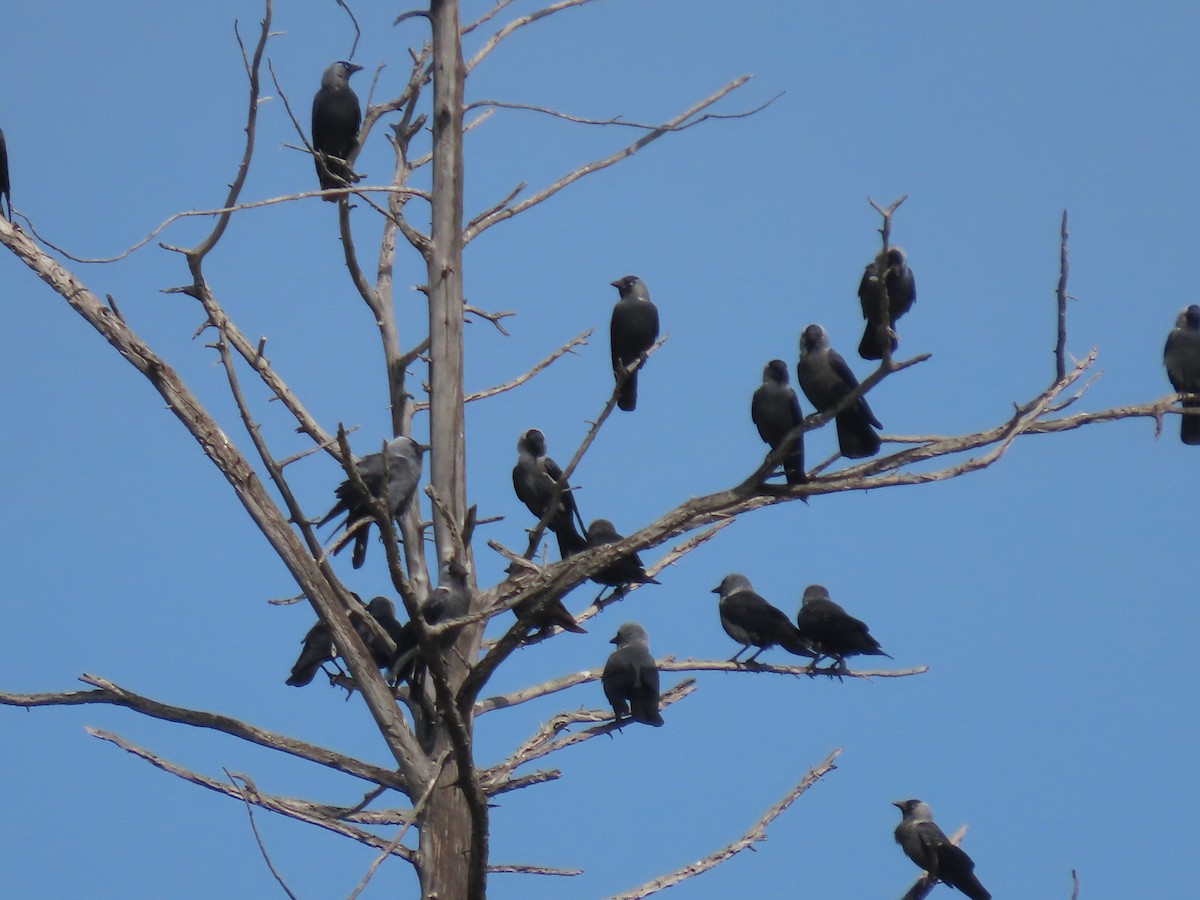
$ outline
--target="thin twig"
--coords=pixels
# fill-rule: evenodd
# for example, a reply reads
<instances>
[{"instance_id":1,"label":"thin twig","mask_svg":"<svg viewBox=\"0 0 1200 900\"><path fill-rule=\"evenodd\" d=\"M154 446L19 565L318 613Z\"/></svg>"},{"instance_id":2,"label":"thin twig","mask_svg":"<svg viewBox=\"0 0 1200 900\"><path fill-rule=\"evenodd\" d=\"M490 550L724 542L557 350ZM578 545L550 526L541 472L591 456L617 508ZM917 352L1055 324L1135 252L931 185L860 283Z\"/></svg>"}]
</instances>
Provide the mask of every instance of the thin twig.
<instances>
[{"instance_id":1,"label":"thin twig","mask_svg":"<svg viewBox=\"0 0 1200 900\"><path fill-rule=\"evenodd\" d=\"M250 787L251 781L244 775L234 775L225 767L223 770L230 782L240 793L244 802L252 831L263 858L267 865L269 870L280 886L291 900L297 900L296 896L287 885L282 876L275 867L263 842L254 818L253 807L246 792L238 785L237 778L241 778Z\"/></svg>"}]
</instances>

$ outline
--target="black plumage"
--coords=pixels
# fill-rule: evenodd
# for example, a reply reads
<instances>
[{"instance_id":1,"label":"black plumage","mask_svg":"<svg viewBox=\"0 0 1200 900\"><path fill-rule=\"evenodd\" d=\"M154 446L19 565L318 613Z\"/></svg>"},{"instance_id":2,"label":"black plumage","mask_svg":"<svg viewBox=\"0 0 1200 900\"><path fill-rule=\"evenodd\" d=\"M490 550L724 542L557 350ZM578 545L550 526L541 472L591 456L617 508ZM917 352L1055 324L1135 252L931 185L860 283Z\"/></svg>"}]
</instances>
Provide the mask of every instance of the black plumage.
<instances>
[{"instance_id":1,"label":"black plumage","mask_svg":"<svg viewBox=\"0 0 1200 900\"><path fill-rule=\"evenodd\" d=\"M888 313L889 331L886 335L892 354L898 347L898 338L894 330L896 321L910 310L916 299L915 278L908 266L905 252L897 247L890 247L886 256L882 253L865 268L858 290L862 311L866 324L858 350L860 356L867 360L882 360L885 336L881 330L885 305Z\"/></svg>"},{"instance_id":2,"label":"black plumage","mask_svg":"<svg viewBox=\"0 0 1200 900\"><path fill-rule=\"evenodd\" d=\"M619 384L623 370L649 350L657 339L659 331L659 321L657 309L651 300L646 286L638 276L628 275L610 283L619 290L619 299L613 310L610 325L611 358L614 374ZM618 399L618 407L626 412L636 409L638 372L631 372L622 385Z\"/></svg>"},{"instance_id":3,"label":"black plumage","mask_svg":"<svg viewBox=\"0 0 1200 900\"><path fill-rule=\"evenodd\" d=\"M635 721L657 727L664 724L660 712L659 675L656 664L648 649L648 637L643 627L634 621L621 625L611 643L616 644L616 650L608 657L601 678L603 690L614 711L614 717L619 722L625 715Z\"/></svg>"},{"instance_id":4,"label":"black plumage","mask_svg":"<svg viewBox=\"0 0 1200 900\"><path fill-rule=\"evenodd\" d=\"M721 624L728 635L742 646L729 662L736 662L741 654L753 646L758 648L755 653L745 660L746 664L754 662L760 653L776 644L793 654L810 658L814 655L806 648L796 628L785 613L775 607L754 591L748 578L740 573L729 573L712 592L719 594L719 615Z\"/></svg>"},{"instance_id":5,"label":"black plumage","mask_svg":"<svg viewBox=\"0 0 1200 900\"><path fill-rule=\"evenodd\" d=\"M783 444L787 435L803 422L803 417L796 393L790 386L787 365L783 360L774 359L767 364L763 372L763 383L754 392L751 405L751 417L762 440L774 450L778 450ZM807 480L804 464L803 434L799 434L784 453L782 462L787 484L804 484Z\"/></svg>"},{"instance_id":6,"label":"black plumage","mask_svg":"<svg viewBox=\"0 0 1200 900\"><path fill-rule=\"evenodd\" d=\"M427 625L433 626L441 622L464 617L470 612L472 593L468 583L467 570L459 561L453 560L442 566L438 586L430 592L421 605L421 614ZM395 638L396 650L389 668L389 679L394 685L406 681L411 684L415 693L420 693L427 663L421 656L415 632L411 623L406 623ZM458 636L457 628L438 639L438 648L442 653L453 645Z\"/></svg>"},{"instance_id":7,"label":"black plumage","mask_svg":"<svg viewBox=\"0 0 1200 900\"><path fill-rule=\"evenodd\" d=\"M1164 349L1163 361L1173 388L1180 393L1200 393L1200 305L1192 304L1178 315L1174 329L1169 333ZM1181 415L1180 433L1182 442L1189 445L1200 445L1200 414L1192 415ZM1182 402L1183 409L1200 409L1200 400L1186 400Z\"/></svg>"},{"instance_id":8,"label":"black plumage","mask_svg":"<svg viewBox=\"0 0 1200 900\"><path fill-rule=\"evenodd\" d=\"M934 883L940 881L960 891L972 900L991 900L991 895L982 885L974 873L975 864L965 851L953 844L933 821L930 806L917 799L892 802L901 810L903 819L894 832L896 841L911 860L926 872Z\"/></svg>"},{"instance_id":9,"label":"black plumage","mask_svg":"<svg viewBox=\"0 0 1200 900\"><path fill-rule=\"evenodd\" d=\"M306 686L312 681L316 673L325 663L335 658L336 652L329 628L319 619L306 634L302 641L303 645L302 650L285 683L290 686Z\"/></svg>"},{"instance_id":10,"label":"black plumage","mask_svg":"<svg viewBox=\"0 0 1200 900\"><path fill-rule=\"evenodd\" d=\"M415 493L422 472L422 456L428 448L402 435L389 441L386 446L386 491L384 485L385 463L382 453L369 454L353 464L370 494L377 498L386 499L393 519L400 516L407 508ZM348 513L343 525L348 527L358 520L371 517L370 496L364 495L351 479L347 478L334 490L338 501L317 525L323 526L342 513ZM356 569L363 565L371 526L367 523L355 532L352 565ZM334 553L339 553L346 544L342 544Z\"/></svg>"},{"instance_id":11,"label":"black plumage","mask_svg":"<svg viewBox=\"0 0 1200 900\"><path fill-rule=\"evenodd\" d=\"M657 580L647 574L639 554L632 552L612 563L592 576L591 580L598 584L616 588L622 590L633 584L660 584ZM588 548L594 548L621 541L623 537L616 530L612 522L606 519L595 519L586 530Z\"/></svg>"},{"instance_id":12,"label":"black plumage","mask_svg":"<svg viewBox=\"0 0 1200 900\"><path fill-rule=\"evenodd\" d=\"M361 110L358 97L349 85L349 77L363 67L344 61L338 61L330 65L323 73L320 87L313 99L312 114L312 146L320 158L314 160L322 190L341 188L358 180L351 167L346 164L355 147L361 119ZM324 200L335 202L339 196L324 196Z\"/></svg>"},{"instance_id":13,"label":"black plumage","mask_svg":"<svg viewBox=\"0 0 1200 900\"><path fill-rule=\"evenodd\" d=\"M860 620L851 616L839 605L832 600L826 588L820 585L810 585L805 589L797 619L798 631L806 646L817 654L811 666L815 667L822 657L831 657L841 671L846 669L844 657L856 655L874 655L891 656L880 648L878 641L870 635L867 625Z\"/></svg>"},{"instance_id":14,"label":"black plumage","mask_svg":"<svg viewBox=\"0 0 1200 900\"><path fill-rule=\"evenodd\" d=\"M355 621L355 630L363 641L377 666L382 669L388 669L395 660L399 648L405 641L408 633L397 618L394 603L386 597L376 596L366 605L366 611L378 624L391 641L391 648L385 642L380 640L375 630L362 620Z\"/></svg>"},{"instance_id":15,"label":"black plumage","mask_svg":"<svg viewBox=\"0 0 1200 900\"><path fill-rule=\"evenodd\" d=\"M797 366L798 382L805 395L820 414L830 410L857 387L859 382L841 356L831 348L825 329L816 324L809 324L802 333L800 339L800 356ZM881 444L879 436L872 428L882 428L864 396L836 415L836 427L841 455L852 459L865 458L878 454Z\"/></svg>"},{"instance_id":16,"label":"black plumage","mask_svg":"<svg viewBox=\"0 0 1200 900\"><path fill-rule=\"evenodd\" d=\"M11 190L8 163L7 147L3 131L0 129L0 215L4 215L4 206L7 201L7 219L12 221Z\"/></svg>"},{"instance_id":17,"label":"black plumage","mask_svg":"<svg viewBox=\"0 0 1200 900\"><path fill-rule=\"evenodd\" d=\"M518 459L512 474L515 493L539 521L549 510L557 483L562 476L562 470L554 460L546 455L546 443L543 433L536 429L531 429L521 435L517 443ZM576 521L581 529L585 526L578 511L573 492L564 484L554 513L546 525L556 536L562 559L586 548L587 542L576 527Z\"/></svg>"}]
</instances>

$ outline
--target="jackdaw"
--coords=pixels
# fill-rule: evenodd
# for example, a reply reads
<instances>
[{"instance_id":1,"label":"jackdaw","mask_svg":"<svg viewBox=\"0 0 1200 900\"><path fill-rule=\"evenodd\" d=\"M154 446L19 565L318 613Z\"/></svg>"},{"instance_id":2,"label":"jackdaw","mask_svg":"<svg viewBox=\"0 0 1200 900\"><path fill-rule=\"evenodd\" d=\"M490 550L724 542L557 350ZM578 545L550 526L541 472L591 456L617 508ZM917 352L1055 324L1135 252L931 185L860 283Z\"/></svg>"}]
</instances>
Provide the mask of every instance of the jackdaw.
<instances>
[{"instance_id":1,"label":"jackdaw","mask_svg":"<svg viewBox=\"0 0 1200 900\"><path fill-rule=\"evenodd\" d=\"M7 219L12 222L12 213L7 151L4 133L0 129L0 215L4 215L4 201L7 201Z\"/></svg>"},{"instance_id":2,"label":"jackdaw","mask_svg":"<svg viewBox=\"0 0 1200 900\"><path fill-rule=\"evenodd\" d=\"M856 388L859 383L841 355L831 348L825 328L811 323L802 333L800 339L800 355L797 367L798 382L806 396L819 413L829 410ZM880 438L871 427L882 428L863 396L856 402L836 415L836 427L841 455L854 459L870 457L878 453L881 445Z\"/></svg>"},{"instance_id":3,"label":"jackdaw","mask_svg":"<svg viewBox=\"0 0 1200 900\"><path fill-rule=\"evenodd\" d=\"M1200 305L1192 304L1178 315L1175 327L1168 336L1164 350L1164 361L1171 384L1176 391L1183 393L1200 393ZM1200 445L1200 415L1183 414L1181 418L1181 439L1184 444ZM1181 403L1184 409L1200 409L1200 400L1186 400Z\"/></svg>"},{"instance_id":4,"label":"jackdaw","mask_svg":"<svg viewBox=\"0 0 1200 900\"><path fill-rule=\"evenodd\" d=\"M870 634L866 624L846 613L840 605L832 601L826 588L820 585L810 585L805 589L797 619L798 630L805 645L817 654L809 668L814 668L821 658L830 657L835 661L837 669L843 671L847 668L843 657L857 655L879 655L892 657L881 649L879 644Z\"/></svg>"},{"instance_id":5,"label":"jackdaw","mask_svg":"<svg viewBox=\"0 0 1200 900\"><path fill-rule=\"evenodd\" d=\"M427 625L433 626L442 621L460 618L469 614L472 596L467 580L467 570L459 561L453 560L442 567L438 586L430 592L421 605L421 614ZM396 684L406 681L412 685L414 692L419 692L426 668L425 662L420 656L416 635L411 623L406 623L396 638L396 651L389 668L388 676L391 683ZM456 630L439 638L439 649L444 651L453 645L459 635Z\"/></svg>"},{"instance_id":6,"label":"jackdaw","mask_svg":"<svg viewBox=\"0 0 1200 900\"><path fill-rule=\"evenodd\" d=\"M918 798L892 802L901 810L903 818L894 833L896 841L911 860L926 872L934 884L939 881L959 890L971 900L990 900L991 895L982 885L974 874L974 863L964 851L952 843L933 821L930 807Z\"/></svg>"},{"instance_id":7,"label":"jackdaw","mask_svg":"<svg viewBox=\"0 0 1200 900\"><path fill-rule=\"evenodd\" d=\"M556 484L562 476L562 470L555 461L547 456L544 434L536 429L531 429L521 435L517 444L518 460L512 472L515 494L540 521L550 507ZM556 536L562 559L586 548L587 542L576 528L575 521L584 528L573 493L565 483L559 497L557 508L546 525Z\"/></svg>"},{"instance_id":8,"label":"jackdaw","mask_svg":"<svg viewBox=\"0 0 1200 900\"><path fill-rule=\"evenodd\" d=\"M302 640L303 645L302 650L285 683L290 686L300 687L308 685L325 662L332 660L337 656L329 628L319 619Z\"/></svg>"},{"instance_id":9,"label":"jackdaw","mask_svg":"<svg viewBox=\"0 0 1200 900\"><path fill-rule=\"evenodd\" d=\"M752 646L759 648L746 660L745 664L753 663L761 652L777 644L796 655L812 658L813 654L805 647L799 633L786 614L776 608L754 591L748 578L740 573L732 573L725 576L721 582L712 592L719 594L719 615L721 624L728 635L743 646L729 661L737 662L740 655Z\"/></svg>"},{"instance_id":10,"label":"jackdaw","mask_svg":"<svg viewBox=\"0 0 1200 900\"><path fill-rule=\"evenodd\" d=\"M639 554L632 551L590 577L593 582L625 591L632 584L660 584L657 580L647 574ZM611 521L604 519L595 519L586 530L588 548L594 548L621 541L623 537L616 530Z\"/></svg>"},{"instance_id":11,"label":"jackdaw","mask_svg":"<svg viewBox=\"0 0 1200 900\"><path fill-rule=\"evenodd\" d=\"M635 622L627 622L620 626L615 637L610 641L618 648L608 657L601 678L604 694L613 708L615 721L619 722L623 716L629 716L632 720L657 727L664 724L659 711L659 675L656 664L648 649L648 637L643 627Z\"/></svg>"},{"instance_id":12,"label":"jackdaw","mask_svg":"<svg viewBox=\"0 0 1200 900\"><path fill-rule=\"evenodd\" d=\"M610 326L611 359L615 377L619 383L624 369L649 350L658 337L659 323L657 307L651 302L646 285L637 276L627 275L610 283L619 290L619 299L613 310ZM638 371L633 371L621 386L618 403L620 410L631 411L636 408Z\"/></svg>"},{"instance_id":13,"label":"jackdaw","mask_svg":"<svg viewBox=\"0 0 1200 900\"><path fill-rule=\"evenodd\" d=\"M898 347L898 338L894 330L896 321L909 311L916 299L915 280L903 250L897 247L890 247L885 258L882 253L866 267L857 291L866 325L858 351L863 360L882 360L884 345L880 331L883 321L885 289L889 324L890 349L893 354ZM879 274L881 270L885 273L881 281Z\"/></svg>"},{"instance_id":14,"label":"jackdaw","mask_svg":"<svg viewBox=\"0 0 1200 900\"><path fill-rule=\"evenodd\" d=\"M398 654L402 645L409 639L411 629L407 632L397 618L393 602L386 597L376 596L366 606L366 612L373 618L392 641L393 646L389 649L385 643L379 640L375 631L362 620L355 622L355 629L371 654L374 661L379 668L386 669L390 667Z\"/></svg>"},{"instance_id":15,"label":"jackdaw","mask_svg":"<svg viewBox=\"0 0 1200 900\"><path fill-rule=\"evenodd\" d=\"M383 483L385 466L383 454L378 453L370 454L353 463L371 495L381 499L386 496L388 507L393 518L400 516L407 508L415 493L422 471L422 455L429 448L401 435L386 444L386 465L388 481L385 492ZM358 520L371 517L370 497L364 495L348 477L335 488L337 502L318 524L322 527L344 511L348 514L343 525L348 527ZM355 532L352 564L355 569L362 567L365 558L370 528L370 522ZM346 544L342 544L334 553L339 553Z\"/></svg>"},{"instance_id":16,"label":"jackdaw","mask_svg":"<svg viewBox=\"0 0 1200 900\"><path fill-rule=\"evenodd\" d=\"M320 158L314 160L322 190L341 188L359 179L345 162L354 149L361 120L361 111L359 99L348 83L350 76L363 68L347 61L338 61L330 65L322 74L320 90L314 95L312 110L312 146ZM339 196L324 196L323 200L335 202Z\"/></svg>"},{"instance_id":17,"label":"jackdaw","mask_svg":"<svg viewBox=\"0 0 1200 900\"><path fill-rule=\"evenodd\" d=\"M773 451L779 449L790 432L802 423L803 417L796 393L790 386L787 365L783 360L774 359L767 364L763 372L763 384L754 391L751 406L751 417L762 440L770 446ZM807 480L804 467L803 437L802 433L788 446L782 461L787 484L804 484Z\"/></svg>"}]
</instances>

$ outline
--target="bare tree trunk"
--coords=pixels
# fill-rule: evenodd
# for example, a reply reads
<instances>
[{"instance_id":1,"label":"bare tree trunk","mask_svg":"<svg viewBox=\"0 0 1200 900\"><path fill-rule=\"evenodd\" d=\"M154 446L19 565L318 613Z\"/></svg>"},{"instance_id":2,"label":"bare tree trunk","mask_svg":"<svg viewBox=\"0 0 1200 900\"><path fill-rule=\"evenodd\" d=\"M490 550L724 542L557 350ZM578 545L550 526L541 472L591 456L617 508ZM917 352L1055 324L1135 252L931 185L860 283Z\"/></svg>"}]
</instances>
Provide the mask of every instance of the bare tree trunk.
<instances>
[{"instance_id":1,"label":"bare tree trunk","mask_svg":"<svg viewBox=\"0 0 1200 900\"><path fill-rule=\"evenodd\" d=\"M433 152L431 245L427 260L430 343L431 484L435 494L433 514L435 542L439 564L457 555L468 565L468 549L456 545L463 528L466 509L462 331L464 298L462 273L463 159L463 100L466 71L461 52L458 0L433 0L430 6L433 53ZM424 811L421 831L419 868L423 897L444 900L485 897L488 836L485 803L473 812L466 792L468 779L458 774L473 767L470 751L471 713L469 708L462 714L468 737L465 747L454 748L447 727L439 726L430 751L433 759L449 754ZM451 690L456 696L467 674L462 660L475 657L483 625L468 628L458 641L458 651L446 655Z\"/></svg>"}]
</instances>

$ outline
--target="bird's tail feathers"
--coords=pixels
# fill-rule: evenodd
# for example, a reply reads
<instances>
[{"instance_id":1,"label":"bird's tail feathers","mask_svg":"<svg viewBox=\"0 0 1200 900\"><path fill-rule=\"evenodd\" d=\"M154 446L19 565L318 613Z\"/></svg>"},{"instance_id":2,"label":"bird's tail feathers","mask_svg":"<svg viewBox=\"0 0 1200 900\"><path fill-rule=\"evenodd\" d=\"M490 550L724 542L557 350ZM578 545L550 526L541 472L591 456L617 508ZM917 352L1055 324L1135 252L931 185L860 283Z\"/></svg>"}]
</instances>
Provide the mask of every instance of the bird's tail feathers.
<instances>
[{"instance_id":1,"label":"bird's tail feathers","mask_svg":"<svg viewBox=\"0 0 1200 900\"><path fill-rule=\"evenodd\" d=\"M1181 439L1184 444L1191 445L1200 445L1200 415L1186 415L1181 415ZM1194 401L1186 401L1182 404L1185 409L1200 409L1200 402Z\"/></svg>"},{"instance_id":2,"label":"bird's tail feathers","mask_svg":"<svg viewBox=\"0 0 1200 900\"><path fill-rule=\"evenodd\" d=\"M621 410L628 411L632 411L636 409L637 401L637 385L638 371L631 372L622 385L619 393L617 405Z\"/></svg>"}]
</instances>

